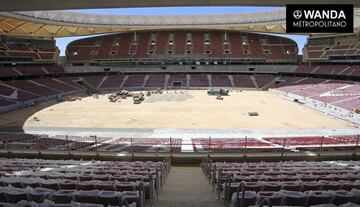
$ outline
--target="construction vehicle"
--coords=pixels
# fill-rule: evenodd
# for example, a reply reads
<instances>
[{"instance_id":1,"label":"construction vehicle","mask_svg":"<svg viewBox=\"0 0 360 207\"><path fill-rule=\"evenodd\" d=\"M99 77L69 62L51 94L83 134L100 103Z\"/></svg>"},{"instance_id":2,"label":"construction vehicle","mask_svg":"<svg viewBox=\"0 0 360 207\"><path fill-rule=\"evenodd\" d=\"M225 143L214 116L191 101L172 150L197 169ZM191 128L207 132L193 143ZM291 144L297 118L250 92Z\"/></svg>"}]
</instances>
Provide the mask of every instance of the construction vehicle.
<instances>
[{"instance_id":1,"label":"construction vehicle","mask_svg":"<svg viewBox=\"0 0 360 207\"><path fill-rule=\"evenodd\" d=\"M140 104L144 99L144 95L142 92L140 93L133 94L133 103L136 104Z\"/></svg>"},{"instance_id":2,"label":"construction vehicle","mask_svg":"<svg viewBox=\"0 0 360 207\"><path fill-rule=\"evenodd\" d=\"M207 94L210 96L219 96L217 95L224 96L229 96L229 90L221 89L211 89L207 91Z\"/></svg>"},{"instance_id":3,"label":"construction vehicle","mask_svg":"<svg viewBox=\"0 0 360 207\"><path fill-rule=\"evenodd\" d=\"M221 95L217 95L216 99L219 100L224 100L224 99Z\"/></svg>"}]
</instances>

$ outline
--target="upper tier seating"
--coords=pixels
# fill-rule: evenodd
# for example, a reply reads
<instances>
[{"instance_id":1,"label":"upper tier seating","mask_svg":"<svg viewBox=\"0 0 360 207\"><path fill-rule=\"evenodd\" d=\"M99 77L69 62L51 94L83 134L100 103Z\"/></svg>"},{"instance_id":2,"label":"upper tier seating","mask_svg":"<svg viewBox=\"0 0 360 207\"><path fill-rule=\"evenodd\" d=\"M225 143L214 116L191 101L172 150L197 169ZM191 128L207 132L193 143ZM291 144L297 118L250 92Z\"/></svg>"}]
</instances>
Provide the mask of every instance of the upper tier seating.
<instances>
[{"instance_id":1,"label":"upper tier seating","mask_svg":"<svg viewBox=\"0 0 360 207\"><path fill-rule=\"evenodd\" d=\"M19 61L23 62L55 62L57 50L55 44L55 40L45 40L26 38L10 37L2 36L0 39L0 62L15 62Z\"/></svg>"},{"instance_id":2,"label":"upper tier seating","mask_svg":"<svg viewBox=\"0 0 360 207\"><path fill-rule=\"evenodd\" d=\"M95 60L134 58L139 59L165 56L169 57L174 56L186 56L191 55L203 57L220 58L220 59L231 58L243 61L268 62L278 62L295 63L297 58L297 47L296 43L289 39L275 36L260 34L237 32L227 32L227 42L224 41L225 32L217 31L195 31L158 31L153 33L147 32L137 32L135 38L135 33L123 33L93 37L74 41L68 45L66 54L69 62L75 64L79 62L91 62ZM171 41L169 37L174 37Z\"/></svg>"},{"instance_id":3,"label":"upper tier seating","mask_svg":"<svg viewBox=\"0 0 360 207\"><path fill-rule=\"evenodd\" d=\"M296 67L295 73L300 73L317 74L336 75L355 76L359 76L360 74L360 67L357 65L311 65L313 66L305 65L300 65Z\"/></svg>"},{"instance_id":4,"label":"upper tier seating","mask_svg":"<svg viewBox=\"0 0 360 207\"><path fill-rule=\"evenodd\" d=\"M353 43L355 44L350 44L335 46L327 46L329 45L318 46L306 45L306 52L307 60L305 61L311 62L309 61L325 62L336 57L336 59L346 60L346 57L353 56L359 56L360 52L360 44L358 43ZM350 62L353 59L349 59Z\"/></svg>"}]
</instances>

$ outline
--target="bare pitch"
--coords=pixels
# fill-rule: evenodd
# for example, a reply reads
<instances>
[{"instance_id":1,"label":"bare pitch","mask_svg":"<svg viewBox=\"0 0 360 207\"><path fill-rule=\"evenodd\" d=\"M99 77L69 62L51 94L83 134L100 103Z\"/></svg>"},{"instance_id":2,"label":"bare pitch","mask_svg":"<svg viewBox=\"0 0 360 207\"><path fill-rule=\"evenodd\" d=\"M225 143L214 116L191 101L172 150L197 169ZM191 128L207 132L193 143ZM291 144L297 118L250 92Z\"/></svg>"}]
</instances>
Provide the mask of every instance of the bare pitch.
<instances>
[{"instance_id":1,"label":"bare pitch","mask_svg":"<svg viewBox=\"0 0 360 207\"><path fill-rule=\"evenodd\" d=\"M223 100L216 100L216 97L207 95L206 91L202 90L193 90L189 91L173 91L160 95L154 95L146 98L144 102L140 104L133 104L131 97L118 103L113 103L109 102L107 95L101 96L97 99L90 97L83 98L81 101L63 102L44 108L30 116L24 123L25 126L50 127L76 127L99 128L162 128L221 129L232 128L275 129L348 129L353 127L349 123L329 116L284 99L270 92L260 91L245 91L241 92L235 91L230 93L230 96L225 96ZM258 112L259 116L249 116L247 112ZM39 121L33 121L34 117L38 117ZM7 114L11 119L11 113Z\"/></svg>"}]
</instances>

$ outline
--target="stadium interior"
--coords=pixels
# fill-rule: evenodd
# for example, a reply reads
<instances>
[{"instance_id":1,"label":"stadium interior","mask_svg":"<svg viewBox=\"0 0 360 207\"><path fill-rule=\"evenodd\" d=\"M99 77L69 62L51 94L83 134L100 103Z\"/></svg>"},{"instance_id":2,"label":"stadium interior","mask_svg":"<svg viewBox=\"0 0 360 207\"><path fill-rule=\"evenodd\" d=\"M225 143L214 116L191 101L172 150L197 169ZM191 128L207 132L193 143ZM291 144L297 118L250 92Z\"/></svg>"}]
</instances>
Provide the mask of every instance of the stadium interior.
<instances>
[{"instance_id":1,"label":"stadium interior","mask_svg":"<svg viewBox=\"0 0 360 207\"><path fill-rule=\"evenodd\" d=\"M94 5L83 0L80 4L48 5L44 2L27 6L28 11L16 11L12 2L5 2L0 14L0 206L51 206L192 207L298 206L351 207L360 206L360 23L360 5L355 0L355 28L352 34L305 34L308 40L302 49L292 38L279 35L285 33L285 10L230 15L227 19L221 15L147 16L86 15L70 11L56 11L52 9L66 9L111 7L105 3ZM64 57L56 43L56 37L86 36L68 43Z\"/></svg>"}]
</instances>

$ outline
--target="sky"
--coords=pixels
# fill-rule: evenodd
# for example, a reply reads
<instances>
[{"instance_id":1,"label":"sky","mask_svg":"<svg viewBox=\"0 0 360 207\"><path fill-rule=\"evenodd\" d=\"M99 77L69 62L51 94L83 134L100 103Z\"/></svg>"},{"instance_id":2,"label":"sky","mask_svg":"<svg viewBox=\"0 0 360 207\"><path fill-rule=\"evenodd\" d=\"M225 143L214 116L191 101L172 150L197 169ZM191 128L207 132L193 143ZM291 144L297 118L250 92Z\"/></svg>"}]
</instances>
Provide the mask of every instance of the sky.
<instances>
[{"instance_id":1,"label":"sky","mask_svg":"<svg viewBox=\"0 0 360 207\"><path fill-rule=\"evenodd\" d=\"M243 7L245 6L237 7L234 6L230 7L173 7L151 8L132 8L110 9L102 9L80 10L71 10L73 11L90 14L100 14L123 15L184 15L207 14L218 14L233 13L254 12L267 11L272 10L281 9L281 7ZM86 37L87 36L80 36L78 37L56 38L56 43L61 52L61 55L65 55L66 45L72 41ZM293 39L297 42L300 52L306 42L306 36L294 35L277 35Z\"/></svg>"}]
</instances>

